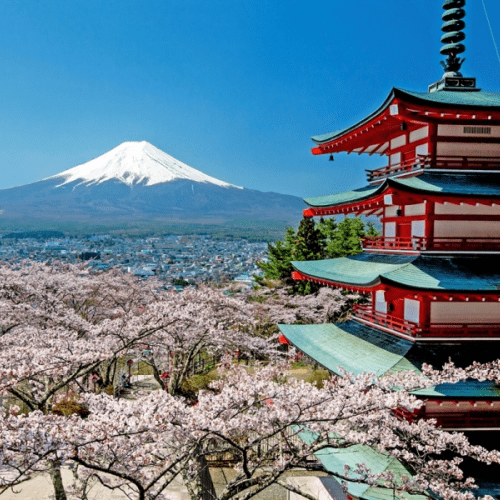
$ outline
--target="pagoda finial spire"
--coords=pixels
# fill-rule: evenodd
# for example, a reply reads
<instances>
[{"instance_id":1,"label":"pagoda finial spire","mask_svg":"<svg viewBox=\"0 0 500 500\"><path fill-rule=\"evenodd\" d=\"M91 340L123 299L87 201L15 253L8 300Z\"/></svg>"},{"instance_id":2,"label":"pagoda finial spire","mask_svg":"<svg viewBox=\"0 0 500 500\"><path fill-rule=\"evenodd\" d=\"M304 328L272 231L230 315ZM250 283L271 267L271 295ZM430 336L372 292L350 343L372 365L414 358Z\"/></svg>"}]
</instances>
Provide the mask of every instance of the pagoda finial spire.
<instances>
[{"instance_id":1,"label":"pagoda finial spire","mask_svg":"<svg viewBox=\"0 0 500 500\"><path fill-rule=\"evenodd\" d=\"M461 59L458 55L465 51L465 46L462 42L466 37L463 31L465 24L463 20L466 14L463 8L466 4L466 0L444 0L443 7L446 10L442 16L444 23L441 28L444 33L440 40L444 44L440 51L441 54L448 56L446 60L441 63L445 71L445 76L456 76L461 77L460 69L465 59Z\"/></svg>"},{"instance_id":2,"label":"pagoda finial spire","mask_svg":"<svg viewBox=\"0 0 500 500\"><path fill-rule=\"evenodd\" d=\"M462 43L466 37L463 31L465 24L463 20L466 14L464 8L467 0L444 0L443 5L444 12L442 16L444 23L441 28L444 33L441 38L441 41L444 45L440 48L440 53L447 56L446 60L441 62L445 72L441 80L429 86L430 93L442 90L451 91L455 90L462 91L480 91L476 86L476 78L464 78L460 72L461 67L465 59L458 56L466 50L466 46Z\"/></svg>"}]
</instances>

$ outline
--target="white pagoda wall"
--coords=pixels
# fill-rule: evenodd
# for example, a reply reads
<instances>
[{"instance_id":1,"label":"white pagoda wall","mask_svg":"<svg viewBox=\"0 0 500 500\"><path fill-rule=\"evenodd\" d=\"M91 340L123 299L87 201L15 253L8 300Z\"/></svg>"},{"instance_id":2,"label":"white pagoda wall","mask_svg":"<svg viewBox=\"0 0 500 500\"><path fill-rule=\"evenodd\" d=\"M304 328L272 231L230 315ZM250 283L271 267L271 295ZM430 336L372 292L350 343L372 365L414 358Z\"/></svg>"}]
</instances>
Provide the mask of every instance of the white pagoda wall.
<instances>
[{"instance_id":1,"label":"white pagoda wall","mask_svg":"<svg viewBox=\"0 0 500 500\"><path fill-rule=\"evenodd\" d=\"M500 138L500 126L478 125L475 126L459 124L461 125L442 124L438 124L438 136L453 137L475 137L479 139L482 137ZM470 129L479 129L475 132L471 132ZM485 133L484 134L485 129L489 130L489 133ZM482 130L483 133L477 133Z\"/></svg>"},{"instance_id":2,"label":"white pagoda wall","mask_svg":"<svg viewBox=\"0 0 500 500\"><path fill-rule=\"evenodd\" d=\"M437 156L452 156L475 157L496 157L500 156L500 144L484 143L471 143L449 142L437 142L436 151Z\"/></svg>"},{"instance_id":3,"label":"white pagoda wall","mask_svg":"<svg viewBox=\"0 0 500 500\"><path fill-rule=\"evenodd\" d=\"M476 324L491 324L500 322L500 302L431 302L430 307L430 323L453 323Z\"/></svg>"},{"instance_id":4,"label":"white pagoda wall","mask_svg":"<svg viewBox=\"0 0 500 500\"><path fill-rule=\"evenodd\" d=\"M404 207L404 212L405 216L424 215L425 213L425 204L423 203L418 203L420 204L406 205Z\"/></svg>"},{"instance_id":5,"label":"white pagoda wall","mask_svg":"<svg viewBox=\"0 0 500 500\"><path fill-rule=\"evenodd\" d=\"M500 204L492 206L484 205L458 205L444 202L446 203L437 203L435 206L435 214L438 215L500 215Z\"/></svg>"},{"instance_id":6,"label":"white pagoda wall","mask_svg":"<svg viewBox=\"0 0 500 500\"><path fill-rule=\"evenodd\" d=\"M478 238L485 237L500 237L500 221L453 221L446 220L442 221L435 221L434 226L434 237L438 238L443 237L473 237Z\"/></svg>"},{"instance_id":7,"label":"white pagoda wall","mask_svg":"<svg viewBox=\"0 0 500 500\"><path fill-rule=\"evenodd\" d=\"M409 137L410 143L426 138L429 134L429 128L430 127L427 126L420 128L410 132Z\"/></svg>"},{"instance_id":8,"label":"white pagoda wall","mask_svg":"<svg viewBox=\"0 0 500 500\"><path fill-rule=\"evenodd\" d=\"M474 205L456 205L448 203L435 205L435 213L437 216L442 215L450 215L459 217L461 215L471 216L478 215L478 220L436 220L434 223L434 237L500 237L500 206ZM479 220L481 216L493 216L498 216L498 220L489 220L491 221Z\"/></svg>"}]
</instances>

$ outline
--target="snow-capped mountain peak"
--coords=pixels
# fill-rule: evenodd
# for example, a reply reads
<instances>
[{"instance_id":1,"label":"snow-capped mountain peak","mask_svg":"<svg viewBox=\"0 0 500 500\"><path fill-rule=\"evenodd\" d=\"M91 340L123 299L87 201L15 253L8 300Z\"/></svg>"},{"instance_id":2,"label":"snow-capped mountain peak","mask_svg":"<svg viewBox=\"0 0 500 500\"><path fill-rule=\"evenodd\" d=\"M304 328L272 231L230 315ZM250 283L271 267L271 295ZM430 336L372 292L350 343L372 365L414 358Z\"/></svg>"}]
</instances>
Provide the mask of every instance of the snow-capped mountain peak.
<instances>
[{"instance_id":1,"label":"snow-capped mountain peak","mask_svg":"<svg viewBox=\"0 0 500 500\"><path fill-rule=\"evenodd\" d=\"M104 154L90 161L43 180L59 179L63 181L57 187L77 181L87 186L100 184L110 180L118 181L130 186L137 184L141 184L145 186L150 186L176 180L190 180L196 182L213 184L223 187L241 188L210 176L183 163L145 141L140 142L135 141L131 142L125 142Z\"/></svg>"}]
</instances>

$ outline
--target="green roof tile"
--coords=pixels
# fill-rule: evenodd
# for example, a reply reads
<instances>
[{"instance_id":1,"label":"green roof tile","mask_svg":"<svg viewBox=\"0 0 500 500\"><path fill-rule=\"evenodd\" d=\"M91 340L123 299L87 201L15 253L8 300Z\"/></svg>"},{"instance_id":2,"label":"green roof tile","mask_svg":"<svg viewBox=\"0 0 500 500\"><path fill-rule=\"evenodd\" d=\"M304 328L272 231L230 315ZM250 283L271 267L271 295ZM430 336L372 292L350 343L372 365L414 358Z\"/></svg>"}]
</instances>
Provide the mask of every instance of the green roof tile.
<instances>
[{"instance_id":1,"label":"green roof tile","mask_svg":"<svg viewBox=\"0 0 500 500\"><path fill-rule=\"evenodd\" d=\"M386 186L382 184L383 188L382 190L380 186L376 187L370 186L366 186L362 188L332 195L305 198L304 200L309 206L318 207L332 206L367 199L385 190Z\"/></svg>"},{"instance_id":2,"label":"green roof tile","mask_svg":"<svg viewBox=\"0 0 500 500\"><path fill-rule=\"evenodd\" d=\"M412 287L437 290L492 291L500 289L500 262L498 258L490 256L479 258L436 258L420 256L411 263L384 274L383 278L397 284Z\"/></svg>"},{"instance_id":3,"label":"green roof tile","mask_svg":"<svg viewBox=\"0 0 500 500\"><path fill-rule=\"evenodd\" d=\"M350 321L345 323L316 325L278 325L280 330L290 342L303 352L334 373L340 374L340 367L356 375L366 372L372 372L379 376L392 371L412 370L420 372L418 365L404 358L413 346L412 342L384 333L355 321Z\"/></svg>"},{"instance_id":4,"label":"green roof tile","mask_svg":"<svg viewBox=\"0 0 500 500\"><path fill-rule=\"evenodd\" d=\"M500 196L500 175L491 173L448 173L431 172L427 171L420 175L411 177L394 179L389 179L388 184L398 187L407 188L418 191L451 195L495 196Z\"/></svg>"},{"instance_id":5,"label":"green roof tile","mask_svg":"<svg viewBox=\"0 0 500 500\"><path fill-rule=\"evenodd\" d=\"M459 345L446 345L422 346L352 320L343 323L314 325L278 325L281 332L294 346L333 373L341 374L340 368L357 375L368 372L378 376L403 371L413 371L420 374L423 362L439 368L451 359L459 367L469 366L474 361L482 362L491 358L487 348L481 343L471 344L466 351ZM436 387L418 390L413 393L419 396L447 398L500 399L500 389L494 382L486 381L468 380L454 384L442 384Z\"/></svg>"},{"instance_id":6,"label":"green roof tile","mask_svg":"<svg viewBox=\"0 0 500 500\"><path fill-rule=\"evenodd\" d=\"M348 465L352 470L356 469L358 464L365 464L374 473L381 473L388 470L392 470L396 478L400 478L403 476L411 476L410 472L398 461L394 458L377 451L370 447L361 445L354 445L344 449L326 448L315 454L328 472L339 474L344 474L344 466ZM360 484L351 482L347 482L348 494L367 500L394 500L394 495L393 490L370 486L366 484ZM309 431L304 431L299 435L306 443L310 443L314 440L315 435ZM428 498L423 495L407 495L408 499L415 500L424 500Z\"/></svg>"},{"instance_id":7,"label":"green roof tile","mask_svg":"<svg viewBox=\"0 0 500 500\"><path fill-rule=\"evenodd\" d=\"M372 286L380 282L390 283L420 289L432 290L469 291L491 291L500 290L500 259L494 256L487 256L479 258L469 257L440 257L396 255L369 253L362 253L354 256L314 261L297 261L291 262L295 269L309 276L337 283L356 286Z\"/></svg>"},{"instance_id":8,"label":"green roof tile","mask_svg":"<svg viewBox=\"0 0 500 500\"><path fill-rule=\"evenodd\" d=\"M436 387L418 390L414 392L415 395L422 396L445 398L477 398L500 399L500 389L494 382L490 381L467 380L465 381L453 384L442 384Z\"/></svg>"},{"instance_id":9,"label":"green roof tile","mask_svg":"<svg viewBox=\"0 0 500 500\"><path fill-rule=\"evenodd\" d=\"M443 90L431 93L415 92L399 89L395 89L399 96L410 100L421 101L434 104L457 107L470 107L479 108L484 107L489 108L500 107L500 94L480 91L447 91Z\"/></svg>"},{"instance_id":10,"label":"green roof tile","mask_svg":"<svg viewBox=\"0 0 500 500\"><path fill-rule=\"evenodd\" d=\"M295 261L291 263L297 270L311 276L326 279L331 281L363 286L372 284L380 280L380 276L397 269L410 263L417 258L416 256L398 255L383 255L371 253L363 253L358 255L332 259L313 261Z\"/></svg>"},{"instance_id":11,"label":"green roof tile","mask_svg":"<svg viewBox=\"0 0 500 500\"><path fill-rule=\"evenodd\" d=\"M338 449L328 448L319 452L315 455L322 463L325 468L331 472L340 474L344 473L344 465L350 466L352 470L356 469L357 464L365 463L370 470L374 473L381 473L387 470L393 471L396 477L407 476L411 476L408 470L399 462L396 459L376 451L368 446L357 445L344 449ZM387 489L374 487L364 484L360 484L348 482L348 491L351 495L368 500L394 500L394 491ZM428 497L421 495L408 495L408 498L422 500Z\"/></svg>"}]
</instances>

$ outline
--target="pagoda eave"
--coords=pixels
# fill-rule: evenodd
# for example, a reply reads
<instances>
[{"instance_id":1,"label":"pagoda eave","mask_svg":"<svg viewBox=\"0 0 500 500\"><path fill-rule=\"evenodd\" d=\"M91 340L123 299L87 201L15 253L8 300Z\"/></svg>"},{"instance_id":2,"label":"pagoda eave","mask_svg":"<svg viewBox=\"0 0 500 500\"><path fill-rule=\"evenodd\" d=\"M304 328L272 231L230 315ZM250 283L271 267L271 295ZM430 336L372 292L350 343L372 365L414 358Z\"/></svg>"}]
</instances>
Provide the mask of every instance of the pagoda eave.
<instances>
[{"instance_id":1,"label":"pagoda eave","mask_svg":"<svg viewBox=\"0 0 500 500\"><path fill-rule=\"evenodd\" d=\"M366 285L360 285L337 281L330 280L305 274L296 270L292 272L292 279L296 281L309 281L320 285L338 288L348 291L363 293L368 293L378 289L382 284L380 280Z\"/></svg>"},{"instance_id":2,"label":"pagoda eave","mask_svg":"<svg viewBox=\"0 0 500 500\"><path fill-rule=\"evenodd\" d=\"M378 216L382 214L385 206L384 201L384 195L395 193L387 190L383 195L365 199L355 203L349 203L327 206L310 206L303 210L303 217L308 218L351 214L367 216ZM425 201L432 203L446 203L454 205L464 205L475 206L480 202L481 205L490 206L500 205L500 200L496 198L476 196L468 198L464 196L450 195L433 195L422 193L416 190L410 191L407 193L396 193L400 197L393 197L390 204L398 206L403 205L419 204ZM412 192L416 196L410 196Z\"/></svg>"},{"instance_id":3,"label":"pagoda eave","mask_svg":"<svg viewBox=\"0 0 500 500\"><path fill-rule=\"evenodd\" d=\"M344 214L369 215L380 215L387 205L398 206L416 204L425 202L432 203L447 203L457 205L500 205L500 175L496 172L487 173L463 172L458 172L454 174L457 181L449 181L450 176L443 178L442 174L426 171L412 177L396 178L388 178L377 186L367 186L363 188L335 195L310 198L305 198L304 202L309 206L303 212L304 217L324 216ZM481 191L485 180L492 182L492 186L487 190Z\"/></svg>"},{"instance_id":4,"label":"pagoda eave","mask_svg":"<svg viewBox=\"0 0 500 500\"><path fill-rule=\"evenodd\" d=\"M500 263L495 255L484 256L481 260L470 260L465 258L451 263L447 257L427 257L411 255L392 255L363 252L356 255L331 259L307 261L295 261L291 263L294 269L292 277L297 280L306 280L329 286L364 292L371 292L384 289L383 287L391 287L395 290L426 292L431 296L439 294L466 294L470 297L476 295L484 297L496 295L498 301L498 284L500 280Z\"/></svg>"},{"instance_id":5,"label":"pagoda eave","mask_svg":"<svg viewBox=\"0 0 500 500\"><path fill-rule=\"evenodd\" d=\"M418 292L419 296L432 301L442 300L446 301L471 302L499 302L498 290L486 290L474 293L466 288L462 290L447 290L437 291L433 289L428 289L415 286L404 286L383 276L372 282L367 284L357 284L318 277L306 274L296 270L291 273L293 281L309 281L320 285L342 289L346 291L350 291L362 293L371 293L379 290L388 291L392 299L406 295L413 292Z\"/></svg>"},{"instance_id":6,"label":"pagoda eave","mask_svg":"<svg viewBox=\"0 0 500 500\"><path fill-rule=\"evenodd\" d=\"M313 141L317 144L311 151L313 155L329 154L342 152L353 153L384 154L390 147L387 137L401 129L406 135L420 127L439 122L443 124L462 124L491 125L500 123L500 100L497 95L491 94L489 103L483 102L475 96L475 92L467 92L465 96L455 92L439 92L434 95L415 93L394 88L382 105L375 112L353 126L341 131L314 137Z\"/></svg>"}]
</instances>

